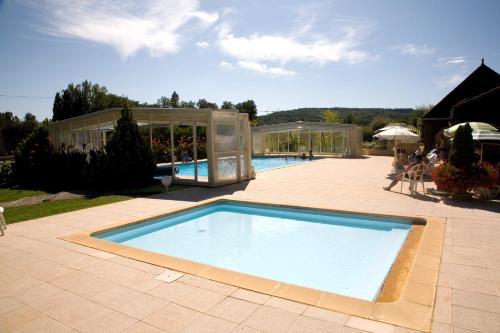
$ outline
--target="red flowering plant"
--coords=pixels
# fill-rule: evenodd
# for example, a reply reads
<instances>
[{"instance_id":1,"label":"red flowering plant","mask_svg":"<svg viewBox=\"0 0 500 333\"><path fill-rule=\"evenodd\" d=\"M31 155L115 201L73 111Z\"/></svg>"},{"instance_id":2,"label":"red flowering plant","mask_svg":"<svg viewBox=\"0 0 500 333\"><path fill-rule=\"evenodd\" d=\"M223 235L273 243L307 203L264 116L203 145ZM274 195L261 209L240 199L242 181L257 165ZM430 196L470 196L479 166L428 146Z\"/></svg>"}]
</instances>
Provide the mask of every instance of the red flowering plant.
<instances>
[{"instance_id":1,"label":"red flowering plant","mask_svg":"<svg viewBox=\"0 0 500 333\"><path fill-rule=\"evenodd\" d=\"M477 173L477 187L490 188L497 184L499 177L499 173L496 167L486 162L481 162L476 165Z\"/></svg>"},{"instance_id":2,"label":"red flowering plant","mask_svg":"<svg viewBox=\"0 0 500 333\"><path fill-rule=\"evenodd\" d=\"M480 162L468 168L459 168L455 167L449 163L444 163L436 167L432 171L432 180L436 183L438 190L447 192L451 194L468 192L480 188L489 188L497 184L499 176L499 174L496 168L490 164L485 162Z\"/></svg>"},{"instance_id":3,"label":"red flowering plant","mask_svg":"<svg viewBox=\"0 0 500 333\"><path fill-rule=\"evenodd\" d=\"M438 190L447 192L451 194L458 193L463 193L469 191L475 187L475 181L471 178L469 173L464 169L459 169L448 163L444 163L440 165L433 168L431 176L433 180L436 184Z\"/></svg>"}]
</instances>

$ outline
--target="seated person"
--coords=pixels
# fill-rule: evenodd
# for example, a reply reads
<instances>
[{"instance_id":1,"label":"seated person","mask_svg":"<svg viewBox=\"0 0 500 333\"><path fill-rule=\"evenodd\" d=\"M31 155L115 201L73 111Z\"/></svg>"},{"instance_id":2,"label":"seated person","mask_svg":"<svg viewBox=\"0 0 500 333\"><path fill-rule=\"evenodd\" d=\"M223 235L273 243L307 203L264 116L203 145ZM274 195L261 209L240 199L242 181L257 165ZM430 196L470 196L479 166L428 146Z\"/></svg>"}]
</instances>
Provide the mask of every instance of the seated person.
<instances>
[{"instance_id":1,"label":"seated person","mask_svg":"<svg viewBox=\"0 0 500 333\"><path fill-rule=\"evenodd\" d=\"M312 160L314 156L313 157L313 153L311 149L309 152L309 160Z\"/></svg>"},{"instance_id":2,"label":"seated person","mask_svg":"<svg viewBox=\"0 0 500 333\"><path fill-rule=\"evenodd\" d=\"M384 190L389 191L400 181L401 181L403 173L407 172L414 166L423 162L423 158L422 155L416 155L414 161L410 162L402 172L394 178L394 179L387 187L383 187Z\"/></svg>"},{"instance_id":3,"label":"seated person","mask_svg":"<svg viewBox=\"0 0 500 333\"><path fill-rule=\"evenodd\" d=\"M181 154L181 161L184 163L192 161L192 159L189 155L187 151L182 151Z\"/></svg>"}]
</instances>

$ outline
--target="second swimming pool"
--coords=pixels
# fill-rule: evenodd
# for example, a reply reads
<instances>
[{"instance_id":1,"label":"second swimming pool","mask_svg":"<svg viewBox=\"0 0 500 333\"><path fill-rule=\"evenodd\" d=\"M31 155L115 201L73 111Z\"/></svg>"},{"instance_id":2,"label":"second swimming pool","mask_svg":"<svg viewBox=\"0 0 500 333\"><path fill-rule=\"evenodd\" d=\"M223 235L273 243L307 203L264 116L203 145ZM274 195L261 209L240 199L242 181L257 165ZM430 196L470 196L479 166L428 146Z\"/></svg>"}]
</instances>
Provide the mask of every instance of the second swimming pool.
<instances>
[{"instance_id":1,"label":"second swimming pool","mask_svg":"<svg viewBox=\"0 0 500 333\"><path fill-rule=\"evenodd\" d=\"M411 228L411 221L397 218L345 213L230 201L213 203L155 219L95 234L95 237L129 246L210 265L230 270L310 288L322 290L371 301L375 299Z\"/></svg>"}]
</instances>

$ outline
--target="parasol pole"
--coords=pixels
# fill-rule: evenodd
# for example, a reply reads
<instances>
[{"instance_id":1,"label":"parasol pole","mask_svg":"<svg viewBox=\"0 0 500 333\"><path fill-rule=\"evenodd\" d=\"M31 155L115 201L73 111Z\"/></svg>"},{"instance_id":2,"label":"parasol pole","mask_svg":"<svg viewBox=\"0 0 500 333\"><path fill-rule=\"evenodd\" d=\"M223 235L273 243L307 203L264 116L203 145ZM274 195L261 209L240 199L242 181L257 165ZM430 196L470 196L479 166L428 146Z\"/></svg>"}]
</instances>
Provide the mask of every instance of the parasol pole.
<instances>
[{"instance_id":1,"label":"parasol pole","mask_svg":"<svg viewBox=\"0 0 500 333\"><path fill-rule=\"evenodd\" d=\"M482 161L483 151L483 143L481 143L480 159L480 161Z\"/></svg>"}]
</instances>

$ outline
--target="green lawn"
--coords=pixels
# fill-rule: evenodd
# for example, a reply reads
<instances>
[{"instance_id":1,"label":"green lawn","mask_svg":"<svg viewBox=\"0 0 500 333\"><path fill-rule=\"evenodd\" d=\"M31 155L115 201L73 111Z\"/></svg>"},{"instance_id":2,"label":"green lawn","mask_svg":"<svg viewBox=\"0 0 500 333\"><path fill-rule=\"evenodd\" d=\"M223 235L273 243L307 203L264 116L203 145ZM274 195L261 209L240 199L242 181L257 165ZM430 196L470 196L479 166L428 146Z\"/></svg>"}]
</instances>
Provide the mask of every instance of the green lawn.
<instances>
[{"instance_id":1,"label":"green lawn","mask_svg":"<svg viewBox=\"0 0 500 333\"><path fill-rule=\"evenodd\" d=\"M0 188L0 202L4 202L16 200L24 197L28 197L40 195L49 194L47 192L39 190L27 190L11 188Z\"/></svg>"},{"instance_id":2,"label":"green lawn","mask_svg":"<svg viewBox=\"0 0 500 333\"><path fill-rule=\"evenodd\" d=\"M91 198L66 199L62 200L43 202L38 204L23 206L6 208L4 214L7 223L9 224L47 216L93 207L117 202L127 200L138 197L143 197L163 192L163 187L160 185L153 185L144 188L121 191L111 194L102 195ZM169 187L169 192L186 188L186 186L178 185L173 185Z\"/></svg>"}]
</instances>

